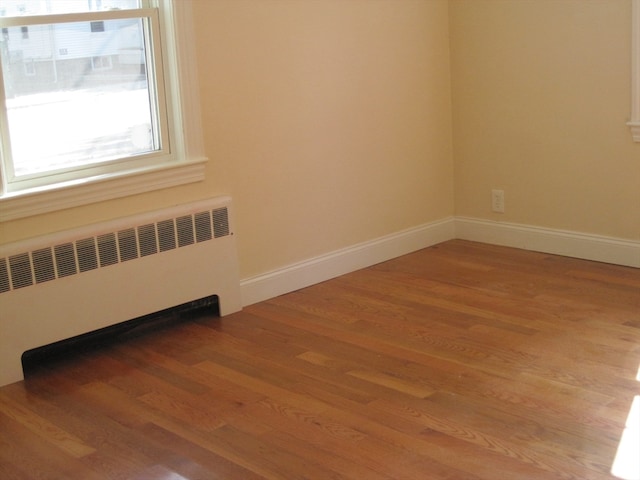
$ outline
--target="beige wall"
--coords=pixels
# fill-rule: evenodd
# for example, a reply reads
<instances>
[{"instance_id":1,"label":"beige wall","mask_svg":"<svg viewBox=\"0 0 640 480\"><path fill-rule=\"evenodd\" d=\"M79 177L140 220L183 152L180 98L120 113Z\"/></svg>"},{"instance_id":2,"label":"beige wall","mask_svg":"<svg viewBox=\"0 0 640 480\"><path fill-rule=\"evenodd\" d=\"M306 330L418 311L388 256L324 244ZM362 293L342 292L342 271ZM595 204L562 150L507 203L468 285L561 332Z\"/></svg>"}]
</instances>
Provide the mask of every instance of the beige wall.
<instances>
[{"instance_id":1,"label":"beige wall","mask_svg":"<svg viewBox=\"0 0 640 480\"><path fill-rule=\"evenodd\" d=\"M453 214L447 2L356 0L235 0L197 1L197 29L200 47L202 94L207 149L216 160L238 206L242 272L251 275Z\"/></svg>"},{"instance_id":2,"label":"beige wall","mask_svg":"<svg viewBox=\"0 0 640 480\"><path fill-rule=\"evenodd\" d=\"M243 278L455 214L474 217L639 240L640 236L640 144L633 143L625 123L629 115L630 2L626 0L246 0L195 0L194 7L205 144L210 161L205 182L0 224L0 243L227 193L234 197ZM499 187L506 191L506 214L490 212L490 189Z\"/></svg>"},{"instance_id":3,"label":"beige wall","mask_svg":"<svg viewBox=\"0 0 640 480\"><path fill-rule=\"evenodd\" d=\"M640 144L632 142L629 130L625 125L630 113L630 0L452 0L450 6L456 207L456 215L576 231L636 240L640 239ZM490 212L490 192L492 188L504 188L506 195L506 213L502 215Z\"/></svg>"},{"instance_id":4,"label":"beige wall","mask_svg":"<svg viewBox=\"0 0 640 480\"><path fill-rule=\"evenodd\" d=\"M225 193L234 196L242 277L247 277L453 214L453 166L452 162L448 11L445 0L194 0L204 134L210 160L206 182L0 224L0 243Z\"/></svg>"}]
</instances>

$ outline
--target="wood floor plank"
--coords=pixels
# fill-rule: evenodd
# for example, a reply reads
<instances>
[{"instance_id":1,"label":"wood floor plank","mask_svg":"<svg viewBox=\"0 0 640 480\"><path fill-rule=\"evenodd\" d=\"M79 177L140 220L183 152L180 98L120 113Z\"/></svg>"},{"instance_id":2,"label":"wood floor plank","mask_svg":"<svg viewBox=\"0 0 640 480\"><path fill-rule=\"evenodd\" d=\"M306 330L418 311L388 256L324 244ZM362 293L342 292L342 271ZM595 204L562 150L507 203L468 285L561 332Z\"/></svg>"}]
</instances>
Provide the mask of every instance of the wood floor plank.
<instances>
[{"instance_id":1,"label":"wood floor plank","mask_svg":"<svg viewBox=\"0 0 640 480\"><path fill-rule=\"evenodd\" d=\"M126 333L117 342L83 349L65 358L44 363L21 382L0 388L0 477L15 480L49 478L177 480L337 479L351 480L616 480L610 472L633 400L640 395L640 270L490 245L454 240L251 306L221 319L207 314L158 322Z\"/></svg>"},{"instance_id":2,"label":"wood floor plank","mask_svg":"<svg viewBox=\"0 0 640 480\"><path fill-rule=\"evenodd\" d=\"M35 414L26 407L0 394L0 410L3 414L16 421L34 433L72 456L79 458L95 452L94 448L88 445L74 435L58 427L46 419L40 416Z\"/></svg>"},{"instance_id":3,"label":"wood floor plank","mask_svg":"<svg viewBox=\"0 0 640 480\"><path fill-rule=\"evenodd\" d=\"M2 478L30 479L65 478L85 478L89 480L98 480L106 477L89 468L74 455L69 455L57 445L46 439L0 412L0 472L2 472Z\"/></svg>"}]
</instances>

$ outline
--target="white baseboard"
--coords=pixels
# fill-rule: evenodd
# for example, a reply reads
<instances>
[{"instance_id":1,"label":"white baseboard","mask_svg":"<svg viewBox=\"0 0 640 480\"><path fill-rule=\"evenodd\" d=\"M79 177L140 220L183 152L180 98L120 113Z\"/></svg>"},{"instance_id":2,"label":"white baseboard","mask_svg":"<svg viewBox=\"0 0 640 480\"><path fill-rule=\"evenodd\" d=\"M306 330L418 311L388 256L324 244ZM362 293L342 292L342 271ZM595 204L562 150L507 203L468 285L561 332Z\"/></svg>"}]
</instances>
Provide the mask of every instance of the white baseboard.
<instances>
[{"instance_id":1,"label":"white baseboard","mask_svg":"<svg viewBox=\"0 0 640 480\"><path fill-rule=\"evenodd\" d=\"M455 238L554 254L640 268L640 242L582 233L462 217L453 217L423 225L293 264L267 273L244 279L240 282L243 306L246 306L296 290Z\"/></svg>"},{"instance_id":2,"label":"white baseboard","mask_svg":"<svg viewBox=\"0 0 640 480\"><path fill-rule=\"evenodd\" d=\"M246 306L293 291L409 253L449 240L454 239L454 219L453 217L426 224L356 245L290 265L267 273L244 279L240 281L243 305Z\"/></svg>"},{"instance_id":3,"label":"white baseboard","mask_svg":"<svg viewBox=\"0 0 640 480\"><path fill-rule=\"evenodd\" d=\"M455 238L554 254L632 267L640 268L640 241L621 240L616 238L576 232L485 220L462 217L455 217Z\"/></svg>"}]
</instances>

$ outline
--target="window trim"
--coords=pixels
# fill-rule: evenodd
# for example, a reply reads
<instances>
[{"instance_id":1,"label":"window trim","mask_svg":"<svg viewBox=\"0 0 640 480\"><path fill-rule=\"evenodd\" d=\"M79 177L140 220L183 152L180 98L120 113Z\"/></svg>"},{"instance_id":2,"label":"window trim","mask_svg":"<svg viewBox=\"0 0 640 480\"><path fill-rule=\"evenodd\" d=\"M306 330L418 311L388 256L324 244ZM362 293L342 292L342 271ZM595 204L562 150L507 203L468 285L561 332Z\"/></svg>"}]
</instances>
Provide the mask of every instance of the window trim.
<instances>
[{"instance_id":1,"label":"window trim","mask_svg":"<svg viewBox=\"0 0 640 480\"><path fill-rule=\"evenodd\" d=\"M165 56L168 61L165 73L172 85L168 93L171 113L177 130L182 131L182 135L177 135L175 149L177 161L133 170L101 175L15 192L1 192L0 197L0 222L7 221L112 199L198 182L204 180L207 160L203 142L197 78L197 66L195 58L191 0L157 0L156 4L160 7L160 23L166 33Z\"/></svg>"},{"instance_id":2,"label":"window trim","mask_svg":"<svg viewBox=\"0 0 640 480\"><path fill-rule=\"evenodd\" d=\"M631 80L632 84L632 94L631 119L627 124L630 128L634 142L640 142L640 0L632 0L632 53L631 66L632 76Z\"/></svg>"},{"instance_id":3,"label":"window trim","mask_svg":"<svg viewBox=\"0 0 640 480\"><path fill-rule=\"evenodd\" d=\"M147 82L147 91L156 101L149 101L151 117L157 120L150 125L154 130L153 138L160 140L149 151L112 158L102 158L97 161L83 164L75 163L68 167L63 166L50 170L31 172L26 172L19 176L16 175L16 164L10 160L2 166L5 192L17 192L48 185L64 185L74 179L85 179L112 173L134 171L147 166L154 166L179 161L178 151L172 146L177 145L175 135L182 130L174 124L172 110L180 109L179 102L174 102L169 93L171 85L179 83L170 78L170 72L164 68L171 60L163 61L164 50L160 45L169 43L163 41L159 33L166 29L161 25L159 8L144 8L28 16L3 19L3 24L16 24L53 26L73 24L84 28L86 23L96 21L100 22L124 19L140 21L146 25L144 34L153 48L146 48L148 76L154 80ZM3 133L6 137L8 147L11 142L8 122L5 122ZM93 55L90 59L92 71L105 71L111 68L96 68Z\"/></svg>"}]
</instances>

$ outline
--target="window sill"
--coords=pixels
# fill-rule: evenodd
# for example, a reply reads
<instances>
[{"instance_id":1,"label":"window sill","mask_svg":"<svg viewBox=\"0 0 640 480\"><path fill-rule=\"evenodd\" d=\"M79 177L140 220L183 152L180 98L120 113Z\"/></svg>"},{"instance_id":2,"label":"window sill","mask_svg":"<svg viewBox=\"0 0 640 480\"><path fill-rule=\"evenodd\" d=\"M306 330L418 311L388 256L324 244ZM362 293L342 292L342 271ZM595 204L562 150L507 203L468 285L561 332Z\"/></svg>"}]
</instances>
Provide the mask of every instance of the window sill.
<instances>
[{"instance_id":1,"label":"window sill","mask_svg":"<svg viewBox=\"0 0 640 480\"><path fill-rule=\"evenodd\" d=\"M6 193L0 196L0 222L12 220L107 200L196 182L204 180L207 158L202 158L197 160L127 172L94 177L52 186L36 188L26 191Z\"/></svg>"}]
</instances>

